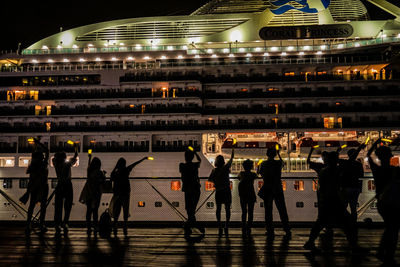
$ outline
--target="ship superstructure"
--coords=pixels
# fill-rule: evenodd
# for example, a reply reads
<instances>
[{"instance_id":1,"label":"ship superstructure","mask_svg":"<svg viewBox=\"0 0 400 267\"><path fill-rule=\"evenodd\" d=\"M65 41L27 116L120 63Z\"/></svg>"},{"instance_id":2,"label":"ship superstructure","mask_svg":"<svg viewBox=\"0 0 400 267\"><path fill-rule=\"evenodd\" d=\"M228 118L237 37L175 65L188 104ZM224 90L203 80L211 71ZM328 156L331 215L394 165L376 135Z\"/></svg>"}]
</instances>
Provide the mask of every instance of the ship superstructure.
<instances>
[{"instance_id":1,"label":"ship superstructure","mask_svg":"<svg viewBox=\"0 0 400 267\"><path fill-rule=\"evenodd\" d=\"M134 170L132 182L132 220L178 220L169 208L147 183L147 178L170 198L175 207L184 211L178 164L184 160L183 153L190 145L200 152L203 159L199 176L206 178L210 174L215 157L221 153L228 158L233 147L237 153L231 172L235 199L233 207L234 219L239 219L239 206L235 177L241 169L241 163L249 158L257 162L263 159L267 148L278 145L285 163L284 182L291 221L312 221L316 213L316 174L307 167L306 158L311 146L320 145L312 159L319 160L320 153L346 145L341 154L344 158L348 149L357 147L369 137L372 141L380 137L392 138L394 154L398 148L400 110L399 85L400 9L384 1L369 1L394 16L391 20L370 21L367 10L360 0L308 1L307 6L292 0L277 6L275 1L214 0L187 16L174 16L127 19L94 24L65 31L41 40L16 54L0 55L0 126L0 175L3 190L16 198L22 195L27 185L26 168L29 164L32 147L28 140L39 135L53 155L58 150L73 151L67 140L79 142L79 161L73 171L76 204L73 209L73 220L82 220L84 206L76 202L86 175L88 149L102 160L104 169L110 174L119 156L133 162L147 154L156 160L143 163ZM366 172L360 204L374 196L374 186L368 165L364 159L366 150L360 153ZM24 219L0 196L0 220ZM214 204L212 198L205 202L198 217L203 220L214 220ZM213 191L213 185L202 179L203 200ZM56 183L54 169L51 165L49 177L52 189ZM261 201L256 208L256 218L261 221L263 208ZM373 206L365 216L375 219L379 218ZM107 208L110 195L104 195L101 208ZM399 165L399 156L393 159L393 165ZM254 186L261 187L261 180Z\"/></svg>"}]
</instances>

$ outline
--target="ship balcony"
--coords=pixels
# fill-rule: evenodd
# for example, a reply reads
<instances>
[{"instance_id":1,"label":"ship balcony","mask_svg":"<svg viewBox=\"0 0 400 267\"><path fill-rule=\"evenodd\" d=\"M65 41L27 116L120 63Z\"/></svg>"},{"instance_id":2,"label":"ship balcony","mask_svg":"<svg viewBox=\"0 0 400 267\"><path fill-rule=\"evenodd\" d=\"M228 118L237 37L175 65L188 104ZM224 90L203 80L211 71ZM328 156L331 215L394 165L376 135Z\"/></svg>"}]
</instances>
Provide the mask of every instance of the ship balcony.
<instances>
[{"instance_id":1,"label":"ship balcony","mask_svg":"<svg viewBox=\"0 0 400 267\"><path fill-rule=\"evenodd\" d=\"M299 119L293 119L286 122L285 121L244 123L206 124L191 124L187 123L179 124L169 124L129 125L101 125L91 126L87 125L73 126L66 126L52 125L50 132L101 132L146 131L187 131L188 129L193 130L205 130L248 129L252 130L257 129L263 130L266 129L324 129L324 122L311 120L304 122L300 122ZM370 118L370 120L362 121L355 121L350 118L343 117L343 124L336 123L330 128L335 129L347 129L370 128L398 128L399 126L398 120L387 119L383 115L377 118ZM0 125L3 133L43 133L48 132L46 126L38 123L33 125L12 125L8 123L1 123Z\"/></svg>"},{"instance_id":2,"label":"ship balcony","mask_svg":"<svg viewBox=\"0 0 400 267\"><path fill-rule=\"evenodd\" d=\"M332 90L328 90L328 88L324 87L317 88L316 90L303 90L299 91L291 90L279 90L263 92L226 92L206 91L204 95L204 99L250 99L259 98L293 98L306 97L313 98L330 97L367 96L380 96L391 95L396 96L399 94L400 88L396 86L382 87L384 88L375 87L371 87L365 88L357 86L353 86L353 87L345 91L343 87L333 88Z\"/></svg>"},{"instance_id":3,"label":"ship balcony","mask_svg":"<svg viewBox=\"0 0 400 267\"><path fill-rule=\"evenodd\" d=\"M95 58L86 60L89 62L64 63L60 62L49 63L48 61L31 63L18 66L2 67L0 72L54 72L77 71L123 70L163 69L182 68L207 68L215 66L228 66L251 65L259 66L266 65L302 65L306 64L317 65L324 65L328 64L337 65L350 64L348 65L356 64L360 65L386 62L390 61L391 57L379 54L363 55L356 54L352 55L313 55L307 56L292 54L283 55L279 52L274 55L268 56L263 56L263 54L247 57L243 55L238 55L238 57L229 58L226 54L213 58L203 58L199 60L193 56L189 56L184 60L172 60L152 59L142 62L128 62L124 63L121 61L113 63L100 63L95 61Z\"/></svg>"}]
</instances>

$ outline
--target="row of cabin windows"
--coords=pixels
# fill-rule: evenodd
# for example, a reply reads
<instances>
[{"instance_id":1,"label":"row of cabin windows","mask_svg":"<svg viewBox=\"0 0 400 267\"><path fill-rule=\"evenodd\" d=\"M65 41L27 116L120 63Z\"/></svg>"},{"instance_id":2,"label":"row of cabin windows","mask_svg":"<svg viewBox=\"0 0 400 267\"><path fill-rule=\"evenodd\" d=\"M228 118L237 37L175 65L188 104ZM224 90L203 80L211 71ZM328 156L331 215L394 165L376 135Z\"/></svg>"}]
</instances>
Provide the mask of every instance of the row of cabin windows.
<instances>
[{"instance_id":1,"label":"row of cabin windows","mask_svg":"<svg viewBox=\"0 0 400 267\"><path fill-rule=\"evenodd\" d=\"M304 181L302 180L294 180L293 187L294 191L305 191ZM171 181L171 185L170 189L173 191L181 191L181 181ZM3 181L3 188L8 189L12 188L13 179L9 178L5 178ZM29 179L27 178L19 178L19 188L27 188ZM205 181L205 191L211 191L215 190L214 183L207 181ZM368 180L368 191L375 191L375 185L373 180ZM318 181L312 181L313 191L318 191ZM51 183L51 188L55 188L57 184L57 179L50 179ZM287 182L282 180L282 185L283 191L287 191ZM263 185L263 181L258 181L258 190L260 190ZM232 182L230 182L231 191L233 186Z\"/></svg>"},{"instance_id":2,"label":"row of cabin windows","mask_svg":"<svg viewBox=\"0 0 400 267\"><path fill-rule=\"evenodd\" d=\"M208 209L212 209L215 207L215 203L213 202L207 202L205 206ZM157 201L153 203L156 208L160 208L163 207L163 202L159 201ZM300 201L296 202L296 208L304 208L304 202ZM146 207L146 202L144 201L138 201L138 207ZM176 202L172 202L172 206L177 207L179 207L180 203L181 202L174 201ZM371 209L376 209L376 201L371 207ZM313 205L316 208L318 208L318 202L314 202ZM260 207L263 208L264 206L264 202L260 202ZM357 207L359 207L359 203L357 203ZM232 210L232 205L231 208Z\"/></svg>"}]
</instances>

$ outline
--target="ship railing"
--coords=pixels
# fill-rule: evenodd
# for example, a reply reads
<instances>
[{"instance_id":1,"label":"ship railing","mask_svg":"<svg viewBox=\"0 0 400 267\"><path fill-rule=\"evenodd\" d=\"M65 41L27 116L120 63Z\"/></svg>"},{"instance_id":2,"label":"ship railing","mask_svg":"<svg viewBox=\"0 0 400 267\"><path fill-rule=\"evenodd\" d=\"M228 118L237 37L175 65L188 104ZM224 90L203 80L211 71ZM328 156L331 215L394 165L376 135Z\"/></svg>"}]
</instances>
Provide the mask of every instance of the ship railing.
<instances>
[{"instance_id":1,"label":"ship railing","mask_svg":"<svg viewBox=\"0 0 400 267\"><path fill-rule=\"evenodd\" d=\"M201 54L220 53L224 54L237 53L284 52L298 52L331 51L340 50L387 44L400 42L400 35L395 36L389 36L376 38L367 40L347 39L339 43L329 44L315 44L315 43L308 45L280 45L276 46L270 45L259 45L255 46L253 42L237 44L232 46L232 43L227 43L226 47L214 48L211 50L202 48L200 43L197 45L199 49L190 49L188 45L158 45L140 46L136 45L132 46L115 46L111 45L107 47L91 47L69 48L54 48L32 49L25 49L21 51L23 55L63 54L96 53L138 52L167 51L178 51L186 52L189 54Z\"/></svg>"},{"instance_id":2,"label":"ship railing","mask_svg":"<svg viewBox=\"0 0 400 267\"><path fill-rule=\"evenodd\" d=\"M189 126L191 130L220 130L233 129L242 130L249 129L253 130L257 129L261 130L284 129L325 129L323 122L319 121L300 122L294 121L289 122L277 121L278 122L254 123L251 122L247 123L244 122L240 124L236 123L228 124L207 124L203 123L199 124L190 124L186 123L174 125L163 124L157 125L130 125L126 126L121 124L117 125L81 126L58 126L55 122L52 126L50 132L95 132L138 131L186 131ZM383 113L382 116L370 121L353 121L344 117L343 118L343 124L335 124L331 129L343 129L378 128L394 129L399 127L398 121L385 120L385 116ZM43 126L24 126L22 125L14 126L10 124L8 126L4 125L2 127L2 133L42 133L49 132L43 122Z\"/></svg>"},{"instance_id":3,"label":"ship railing","mask_svg":"<svg viewBox=\"0 0 400 267\"><path fill-rule=\"evenodd\" d=\"M90 63L78 63L76 64L66 63L27 64L20 66L3 66L0 70L0 72L45 72L68 71L88 71L111 70L128 70L132 69L137 70L173 68L202 67L215 66L257 65L266 65L287 64L291 65L316 64L352 64L382 62L387 62L390 58L383 55L368 55L364 56L337 56L295 57L297 58L287 57L274 58L266 57L255 58L250 57L237 59L233 58L217 58L210 60L166 61L166 62L161 61L137 63L133 62L129 63L117 62L112 64Z\"/></svg>"}]
</instances>

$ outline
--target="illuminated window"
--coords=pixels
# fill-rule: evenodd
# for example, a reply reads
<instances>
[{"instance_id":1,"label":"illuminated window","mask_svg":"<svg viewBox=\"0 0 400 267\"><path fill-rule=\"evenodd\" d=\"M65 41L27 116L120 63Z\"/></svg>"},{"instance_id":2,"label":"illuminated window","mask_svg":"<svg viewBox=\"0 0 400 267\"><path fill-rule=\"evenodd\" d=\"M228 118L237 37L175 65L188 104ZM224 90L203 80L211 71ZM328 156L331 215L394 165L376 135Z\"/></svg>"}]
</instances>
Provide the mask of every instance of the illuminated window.
<instances>
[{"instance_id":1,"label":"illuminated window","mask_svg":"<svg viewBox=\"0 0 400 267\"><path fill-rule=\"evenodd\" d=\"M14 167L15 165L15 161L14 157L0 157L0 167Z\"/></svg>"},{"instance_id":2,"label":"illuminated window","mask_svg":"<svg viewBox=\"0 0 400 267\"><path fill-rule=\"evenodd\" d=\"M282 181L282 187L283 191L286 191L287 187L286 181Z\"/></svg>"},{"instance_id":3,"label":"illuminated window","mask_svg":"<svg viewBox=\"0 0 400 267\"><path fill-rule=\"evenodd\" d=\"M139 201L138 203L138 207L145 207L145 202L143 201Z\"/></svg>"},{"instance_id":4,"label":"illuminated window","mask_svg":"<svg viewBox=\"0 0 400 267\"><path fill-rule=\"evenodd\" d=\"M210 182L211 181L206 181L205 184L205 191L214 191L215 189L214 183Z\"/></svg>"},{"instance_id":5,"label":"illuminated window","mask_svg":"<svg viewBox=\"0 0 400 267\"><path fill-rule=\"evenodd\" d=\"M33 90L31 90L29 94L30 98L29 96L30 100L38 100L38 95L39 91Z\"/></svg>"},{"instance_id":6,"label":"illuminated window","mask_svg":"<svg viewBox=\"0 0 400 267\"><path fill-rule=\"evenodd\" d=\"M368 191L375 191L375 185L374 180L369 180L368 183Z\"/></svg>"},{"instance_id":7,"label":"illuminated window","mask_svg":"<svg viewBox=\"0 0 400 267\"><path fill-rule=\"evenodd\" d=\"M288 76L293 76L296 74L293 72L286 72L285 74L286 78Z\"/></svg>"},{"instance_id":8,"label":"illuminated window","mask_svg":"<svg viewBox=\"0 0 400 267\"><path fill-rule=\"evenodd\" d=\"M340 128L344 127L343 126L343 122L341 117L340 116L337 120L338 126Z\"/></svg>"},{"instance_id":9,"label":"illuminated window","mask_svg":"<svg viewBox=\"0 0 400 267\"><path fill-rule=\"evenodd\" d=\"M318 181L317 180L313 180L312 184L313 186L313 191L317 191L319 186L318 183Z\"/></svg>"},{"instance_id":10,"label":"illuminated window","mask_svg":"<svg viewBox=\"0 0 400 267\"><path fill-rule=\"evenodd\" d=\"M12 187L12 179L7 179L7 178L3 180L3 188L6 189L11 189Z\"/></svg>"},{"instance_id":11,"label":"illuminated window","mask_svg":"<svg viewBox=\"0 0 400 267\"><path fill-rule=\"evenodd\" d=\"M25 178L21 178L20 180L19 178L19 188L24 189L28 188L29 179Z\"/></svg>"},{"instance_id":12,"label":"illuminated window","mask_svg":"<svg viewBox=\"0 0 400 267\"><path fill-rule=\"evenodd\" d=\"M162 207L162 202L161 201L157 201L156 203L155 201L155 207Z\"/></svg>"},{"instance_id":13,"label":"illuminated window","mask_svg":"<svg viewBox=\"0 0 400 267\"><path fill-rule=\"evenodd\" d=\"M49 106L46 106L46 115L49 116L51 115L51 108L53 107Z\"/></svg>"},{"instance_id":14,"label":"illuminated window","mask_svg":"<svg viewBox=\"0 0 400 267\"><path fill-rule=\"evenodd\" d=\"M180 191L181 189L181 181L171 181L171 190L174 191Z\"/></svg>"},{"instance_id":15,"label":"illuminated window","mask_svg":"<svg viewBox=\"0 0 400 267\"><path fill-rule=\"evenodd\" d=\"M328 128L329 129L334 128L335 120L335 118L333 117L327 117L325 118L324 119L324 128Z\"/></svg>"},{"instance_id":16,"label":"illuminated window","mask_svg":"<svg viewBox=\"0 0 400 267\"><path fill-rule=\"evenodd\" d=\"M297 191L304 191L304 181L300 180L296 180L295 182L294 180L294 190Z\"/></svg>"},{"instance_id":17,"label":"illuminated window","mask_svg":"<svg viewBox=\"0 0 400 267\"><path fill-rule=\"evenodd\" d=\"M35 115L40 115L41 113L42 107L39 105L35 105Z\"/></svg>"},{"instance_id":18,"label":"illuminated window","mask_svg":"<svg viewBox=\"0 0 400 267\"><path fill-rule=\"evenodd\" d=\"M19 157L18 164L19 167L28 167L31 161L31 157Z\"/></svg>"}]
</instances>

